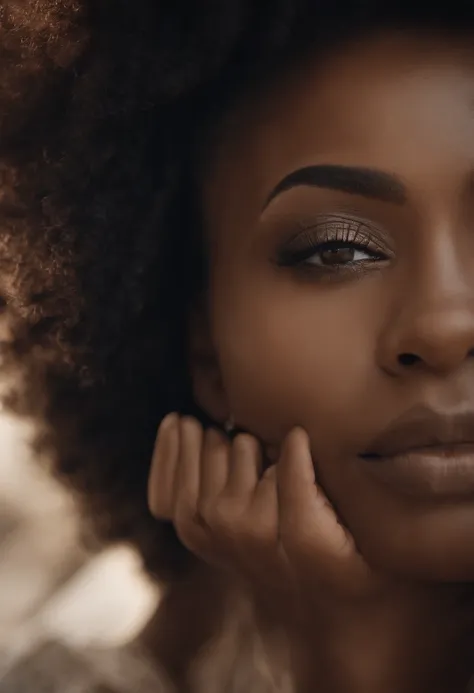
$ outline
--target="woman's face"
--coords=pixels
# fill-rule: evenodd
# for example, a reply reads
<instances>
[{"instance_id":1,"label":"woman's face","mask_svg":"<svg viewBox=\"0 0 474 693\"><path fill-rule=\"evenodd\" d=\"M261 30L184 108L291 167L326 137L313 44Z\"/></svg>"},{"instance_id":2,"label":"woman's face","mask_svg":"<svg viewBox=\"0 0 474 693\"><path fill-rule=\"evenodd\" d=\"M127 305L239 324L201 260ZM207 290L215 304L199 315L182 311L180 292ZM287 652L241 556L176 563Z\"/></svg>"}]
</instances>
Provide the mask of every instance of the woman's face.
<instances>
[{"instance_id":1,"label":"woman's face","mask_svg":"<svg viewBox=\"0 0 474 693\"><path fill-rule=\"evenodd\" d=\"M279 444L292 425L302 425L309 434L318 478L367 559L379 567L406 575L445 580L474 579L474 48L455 39L406 35L375 36L284 78L256 103L246 104L228 121L205 185L204 206L211 247L210 305L211 340L218 360L227 403L237 423L270 444Z\"/></svg>"}]
</instances>

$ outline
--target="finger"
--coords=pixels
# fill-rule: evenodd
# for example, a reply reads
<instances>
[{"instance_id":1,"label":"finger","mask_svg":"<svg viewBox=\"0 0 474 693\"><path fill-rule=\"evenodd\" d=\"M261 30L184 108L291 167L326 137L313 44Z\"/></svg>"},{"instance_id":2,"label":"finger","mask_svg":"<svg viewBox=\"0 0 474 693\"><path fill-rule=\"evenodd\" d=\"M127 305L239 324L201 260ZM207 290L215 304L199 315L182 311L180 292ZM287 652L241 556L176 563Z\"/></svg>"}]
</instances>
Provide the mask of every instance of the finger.
<instances>
[{"instance_id":1,"label":"finger","mask_svg":"<svg viewBox=\"0 0 474 693\"><path fill-rule=\"evenodd\" d=\"M230 497L250 501L258 484L262 466L262 456L260 446L256 438L248 434L243 433L236 436L232 445L230 470L225 492Z\"/></svg>"},{"instance_id":2,"label":"finger","mask_svg":"<svg viewBox=\"0 0 474 693\"><path fill-rule=\"evenodd\" d=\"M227 438L217 430L210 429L206 432L201 465L200 500L204 503L211 502L221 493L227 482L230 465L230 444Z\"/></svg>"},{"instance_id":3,"label":"finger","mask_svg":"<svg viewBox=\"0 0 474 693\"><path fill-rule=\"evenodd\" d=\"M178 469L176 477L175 500L175 510L176 516L182 511L189 512L192 508L196 508L199 495L201 470L200 471L203 439L203 431L199 422L195 419L188 417L184 417L180 423L180 435Z\"/></svg>"},{"instance_id":4,"label":"finger","mask_svg":"<svg viewBox=\"0 0 474 693\"><path fill-rule=\"evenodd\" d=\"M265 556L266 570L270 569L281 576L282 585L288 585L290 578L288 560L279 538L279 514L276 465L273 465L266 469L255 490L250 507L250 515L253 527L253 541L248 542L248 558L253 561L254 573Z\"/></svg>"},{"instance_id":5,"label":"finger","mask_svg":"<svg viewBox=\"0 0 474 693\"><path fill-rule=\"evenodd\" d=\"M291 512L293 516L293 510L300 508L302 501L313 495L316 481L313 462L310 450L308 436L302 428L294 428L287 436L283 444L280 456L276 466L278 495L282 510L285 514Z\"/></svg>"},{"instance_id":6,"label":"finger","mask_svg":"<svg viewBox=\"0 0 474 693\"><path fill-rule=\"evenodd\" d=\"M157 519L171 520L173 516L175 479L178 464L179 444L179 418L177 414L173 413L165 417L160 424L153 456L148 486L148 500L150 511Z\"/></svg>"},{"instance_id":7,"label":"finger","mask_svg":"<svg viewBox=\"0 0 474 693\"><path fill-rule=\"evenodd\" d=\"M339 560L349 547L346 532L339 522L336 514L322 490L316 482L314 467L307 434L301 428L296 428L288 436L283 446L281 457L277 467L277 478L281 533L290 544L302 547L305 542L310 542L312 551L317 551L320 558L335 558Z\"/></svg>"},{"instance_id":8,"label":"finger","mask_svg":"<svg viewBox=\"0 0 474 693\"><path fill-rule=\"evenodd\" d=\"M291 562L299 562L301 569L300 578L317 576L322 582L326 581L334 587L338 585L357 594L372 588L377 582L377 578L359 552L351 535L339 520L334 509L316 480L308 437L302 429L296 429L288 437L282 451L281 459L277 466L277 475L280 521L280 538L286 554Z\"/></svg>"},{"instance_id":9,"label":"finger","mask_svg":"<svg viewBox=\"0 0 474 693\"><path fill-rule=\"evenodd\" d=\"M256 488L252 499L251 510L252 517L255 519L255 524L260 528L264 528L268 538L272 538L276 546L278 539L278 503L277 480L276 466L272 465L265 471Z\"/></svg>"}]
</instances>

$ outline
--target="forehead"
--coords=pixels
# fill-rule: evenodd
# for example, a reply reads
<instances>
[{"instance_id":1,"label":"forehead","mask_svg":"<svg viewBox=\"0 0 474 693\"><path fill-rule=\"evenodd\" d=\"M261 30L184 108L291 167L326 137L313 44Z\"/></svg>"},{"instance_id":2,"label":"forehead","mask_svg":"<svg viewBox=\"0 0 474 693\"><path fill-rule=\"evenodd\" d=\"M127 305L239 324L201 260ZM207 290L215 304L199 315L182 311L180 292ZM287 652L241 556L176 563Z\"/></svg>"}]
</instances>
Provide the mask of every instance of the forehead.
<instances>
[{"instance_id":1,"label":"forehead","mask_svg":"<svg viewBox=\"0 0 474 693\"><path fill-rule=\"evenodd\" d=\"M292 170L316 163L336 163L367 166L391 171L409 180L419 178L421 167L439 170L447 167L447 158L472 166L474 162L474 45L469 39L435 35L424 36L392 33L354 41L325 56L308 60L306 64L275 81L271 87L233 112L223 127L215 158L204 186L204 202L211 227L222 214L232 210L238 215L252 210L255 214L272 188Z\"/></svg>"}]
</instances>

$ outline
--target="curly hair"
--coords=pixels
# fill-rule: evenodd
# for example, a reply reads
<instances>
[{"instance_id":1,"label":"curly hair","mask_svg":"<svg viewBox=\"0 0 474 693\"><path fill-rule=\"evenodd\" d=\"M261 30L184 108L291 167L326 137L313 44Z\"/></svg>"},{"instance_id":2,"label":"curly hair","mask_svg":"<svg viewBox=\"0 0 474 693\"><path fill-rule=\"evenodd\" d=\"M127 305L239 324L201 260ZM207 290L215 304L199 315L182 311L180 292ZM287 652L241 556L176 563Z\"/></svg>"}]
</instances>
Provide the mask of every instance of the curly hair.
<instances>
[{"instance_id":1,"label":"curly hair","mask_svg":"<svg viewBox=\"0 0 474 693\"><path fill-rule=\"evenodd\" d=\"M0 304L11 335L3 345L3 368L20 376L6 401L11 409L40 423L37 445L53 454L55 473L73 489L102 539L131 541L141 552L147 570L165 581L186 571L191 559L168 524L155 522L147 510L146 485L157 425L168 411L194 411L186 366L185 319L190 301L206 279L196 180L200 159L212 147L210 139L227 108L246 90L264 83L310 50L328 47L355 33L382 26L459 28L474 27L474 5L466 0L426 4L401 0L393 6L373 0L213 0L208 3L143 0L2 0L0 11Z\"/></svg>"}]
</instances>

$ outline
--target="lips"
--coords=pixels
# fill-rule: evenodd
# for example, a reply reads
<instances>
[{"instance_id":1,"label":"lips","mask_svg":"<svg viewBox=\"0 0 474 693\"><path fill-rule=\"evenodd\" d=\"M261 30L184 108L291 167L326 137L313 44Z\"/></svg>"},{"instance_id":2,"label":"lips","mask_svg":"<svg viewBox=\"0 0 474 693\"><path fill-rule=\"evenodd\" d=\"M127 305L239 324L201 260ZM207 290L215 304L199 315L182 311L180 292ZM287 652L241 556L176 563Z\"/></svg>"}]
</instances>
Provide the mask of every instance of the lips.
<instances>
[{"instance_id":1,"label":"lips","mask_svg":"<svg viewBox=\"0 0 474 693\"><path fill-rule=\"evenodd\" d=\"M442 449L455 449L461 447L474 447L474 412L454 416L444 415L425 408L420 408L397 420L378 437L373 441L368 450L360 455L365 458L389 458L416 451Z\"/></svg>"},{"instance_id":2,"label":"lips","mask_svg":"<svg viewBox=\"0 0 474 693\"><path fill-rule=\"evenodd\" d=\"M393 423L374 440L366 451L359 455L370 475L394 490L406 494L420 496L424 498L448 498L467 496L474 497L474 410L459 415L448 415L424 407L413 410Z\"/></svg>"}]
</instances>

